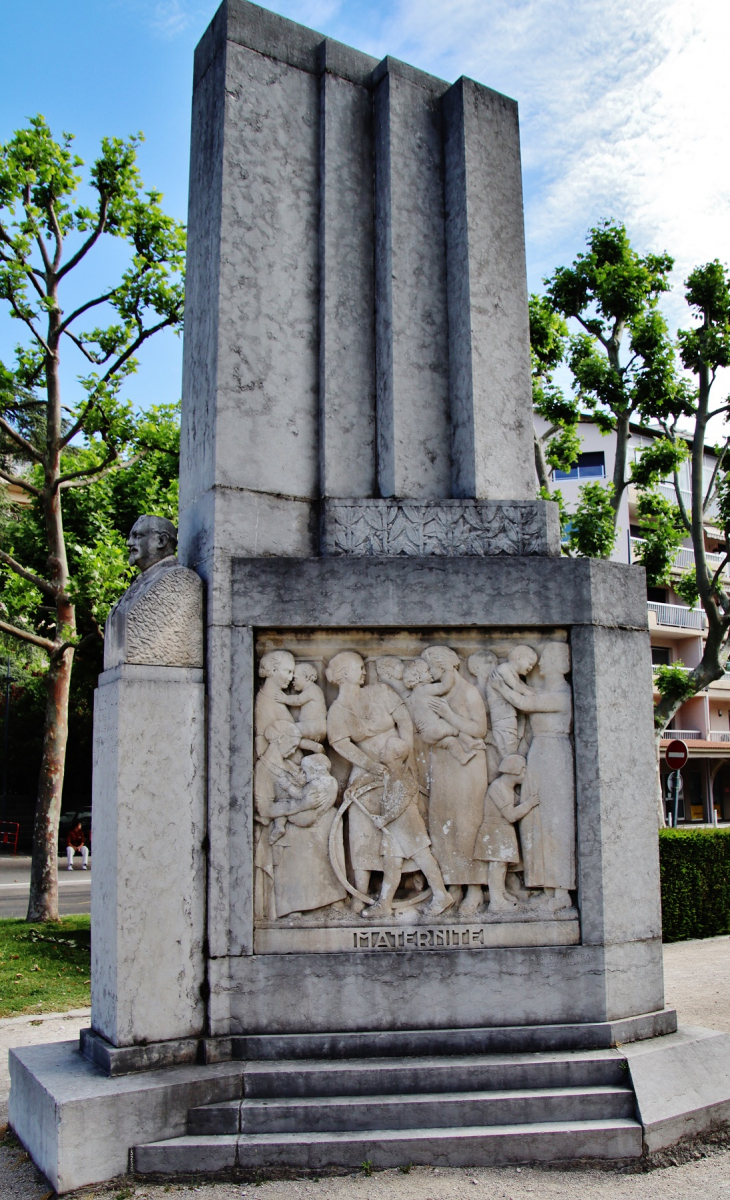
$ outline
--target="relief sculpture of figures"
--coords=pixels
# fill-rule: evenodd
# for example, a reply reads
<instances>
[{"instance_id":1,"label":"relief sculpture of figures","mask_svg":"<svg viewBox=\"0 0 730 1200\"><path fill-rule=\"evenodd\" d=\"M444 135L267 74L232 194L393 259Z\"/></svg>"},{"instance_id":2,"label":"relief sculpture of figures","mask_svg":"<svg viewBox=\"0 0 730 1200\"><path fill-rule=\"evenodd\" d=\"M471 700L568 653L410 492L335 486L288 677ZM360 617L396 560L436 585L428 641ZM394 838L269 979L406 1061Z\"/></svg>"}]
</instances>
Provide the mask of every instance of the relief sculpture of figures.
<instances>
[{"instance_id":1,"label":"relief sculpture of figures","mask_svg":"<svg viewBox=\"0 0 730 1200\"><path fill-rule=\"evenodd\" d=\"M354 635L339 649L334 634L322 648L312 634L306 644L270 639L259 660L260 685L255 702L254 828L256 921L267 926L404 925L575 919L575 802L569 648L564 640L500 638L495 634L451 645L425 643L399 635L359 647Z\"/></svg>"},{"instance_id":2,"label":"relief sculpture of figures","mask_svg":"<svg viewBox=\"0 0 730 1200\"><path fill-rule=\"evenodd\" d=\"M570 650L564 643L549 643L539 658L539 687L517 690L501 684L502 694L519 710L530 715L533 736L527 759L527 768L523 790L537 798L539 806L523 820L521 828L526 887L544 888L548 905L556 911L571 906L570 890L575 889L575 801L572 747L570 737L572 725L572 692L565 676L570 669Z\"/></svg>"}]
</instances>

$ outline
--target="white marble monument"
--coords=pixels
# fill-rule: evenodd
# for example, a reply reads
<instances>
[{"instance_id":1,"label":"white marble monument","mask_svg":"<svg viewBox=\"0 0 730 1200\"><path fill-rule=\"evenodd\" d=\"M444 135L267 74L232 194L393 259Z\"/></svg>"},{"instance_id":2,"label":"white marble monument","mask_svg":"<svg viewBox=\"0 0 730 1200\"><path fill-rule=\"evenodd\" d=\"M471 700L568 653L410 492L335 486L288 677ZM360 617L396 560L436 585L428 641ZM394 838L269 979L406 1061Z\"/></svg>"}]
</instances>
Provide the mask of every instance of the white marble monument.
<instances>
[{"instance_id":1,"label":"white marble monument","mask_svg":"<svg viewBox=\"0 0 730 1200\"><path fill-rule=\"evenodd\" d=\"M706 1100L665 1102L678 1061L688 1088L702 1096L708 1050L675 1033L676 1014L664 1008L649 643L644 572L613 563L561 558L557 507L536 498L517 103L467 78L450 84L389 57L380 62L242 0L225 0L196 50L194 76L180 486L179 562L171 523L143 515L130 535L131 560L141 573L110 616L95 721L92 1024L77 1046L34 1047L12 1053L11 1125L60 1193L125 1172L131 1160L137 1172L300 1170L423 1162L463 1165L542 1158L634 1156L716 1120L730 1094L718 1074ZM483 1089L516 1089L509 1055L531 1051L542 1108L527 1094L501 1113ZM730 1038L714 1035L712 1057L730 1063ZM655 1052L619 1051L615 1046L654 1038ZM431 1092L451 1092L432 1109L427 1134L422 1127ZM362 1100L392 1092L393 1105Z\"/></svg>"}]
</instances>

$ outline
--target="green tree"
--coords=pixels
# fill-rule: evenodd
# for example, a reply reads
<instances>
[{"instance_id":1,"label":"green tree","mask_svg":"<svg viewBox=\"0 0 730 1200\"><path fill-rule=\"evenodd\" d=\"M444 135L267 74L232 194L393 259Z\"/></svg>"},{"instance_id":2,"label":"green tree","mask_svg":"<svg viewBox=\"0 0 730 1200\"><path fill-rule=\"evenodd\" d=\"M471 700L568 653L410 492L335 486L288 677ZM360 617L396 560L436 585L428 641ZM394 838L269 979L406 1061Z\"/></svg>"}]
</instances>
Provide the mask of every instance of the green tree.
<instances>
[{"instance_id":1,"label":"green tree","mask_svg":"<svg viewBox=\"0 0 730 1200\"><path fill-rule=\"evenodd\" d=\"M685 296L693 322L690 327L679 331L677 339L679 357L688 377L681 381L670 406L647 405L647 415L655 420L664 434L652 448L653 454L643 453L637 469L639 484L649 489L661 478L672 475L677 502L655 533L655 541L663 542L667 558L686 535L691 537L696 567L674 587L690 605L699 601L707 617L708 629L701 662L681 679L668 676L659 680L662 695L655 709L655 724L658 732L664 729L683 701L722 677L730 648L730 595L722 573L730 561L730 478L729 437L714 447L716 464L708 480L704 462L710 420L726 421L730 413L730 396L712 401L719 370L730 366L730 271L717 260L693 269L685 283ZM705 538L705 525L709 514L722 535L722 560L715 570L708 566ZM689 456L691 464L690 506L686 505L678 474L679 463ZM652 579L659 581L669 573L653 572Z\"/></svg>"},{"instance_id":2,"label":"green tree","mask_svg":"<svg viewBox=\"0 0 730 1200\"><path fill-rule=\"evenodd\" d=\"M627 461L631 421L648 410L670 410L678 385L673 348L664 319L657 306L659 296L668 290L673 261L667 254L640 256L631 245L624 225L606 220L589 232L586 252L578 254L571 267L560 267L545 282L548 294L541 300L545 309L579 327L563 352L573 377L576 409L591 415L602 432L616 434L616 452L612 482L604 489L591 484L581 489L577 513L571 519L569 548L579 554L609 558L614 546L620 505L630 480ZM533 341L533 358L540 353L541 340Z\"/></svg>"},{"instance_id":3,"label":"green tree","mask_svg":"<svg viewBox=\"0 0 730 1200\"><path fill-rule=\"evenodd\" d=\"M548 298L532 294L529 299L529 310L533 409L547 424L546 430L540 435L535 427L534 439L536 468L540 490L544 498L555 499L559 493L551 494L550 469L569 471L579 455L580 439L578 428L580 410L577 400L566 396L554 381L555 370L565 361L568 339L568 326L564 319L556 312Z\"/></svg>"},{"instance_id":4,"label":"green tree","mask_svg":"<svg viewBox=\"0 0 730 1200\"><path fill-rule=\"evenodd\" d=\"M717 260L694 269L684 284L692 323L672 340L657 302L666 289L673 261L667 254L640 256L631 245L623 225L605 221L588 234L588 253L578 255L571 268L558 268L546 282L547 296L532 302L541 319L533 323L533 375L541 354L548 362L550 314L577 322L583 330L570 339L567 356L578 406L591 414L602 431L616 433L616 458L612 481L582 487L576 512L570 515L569 549L581 555L606 558L613 551L620 500L630 483L637 489L637 516L644 540L639 554L650 584L668 583L678 548L691 537L696 567L672 585L689 605L700 602L709 622L702 661L689 673L672 665L656 672L660 698L655 707L655 726L658 738L683 702L723 676L730 649L730 596L723 574L730 561L730 437L713 446L716 464L708 480L705 463L709 423L730 417L730 396L712 401L720 369L730 366L730 271ZM627 462L631 419L646 424L656 434L634 463ZM723 558L715 570L708 567L705 528L709 516L722 533ZM678 471L688 458L691 464L691 497L687 506ZM674 484L674 503L657 488L669 479ZM553 348L554 365L562 359Z\"/></svg>"},{"instance_id":5,"label":"green tree","mask_svg":"<svg viewBox=\"0 0 730 1200\"><path fill-rule=\"evenodd\" d=\"M153 411L158 436L169 434L170 451L152 451L125 470L110 473L87 488L71 490L64 499L64 528L74 593L77 628L81 637L103 626L109 607L131 580L132 572L127 565L125 537L139 512L154 512L177 522L178 438L178 409L170 407ZM30 644L0 633L1 654L12 658L11 734L6 764L10 792L29 797L36 788L41 763L45 702L46 653ZM90 799L93 696L97 677L102 668L103 644L100 638L88 639L75 657L70 686L69 725L63 807L84 808ZM35 502L22 505L6 504L0 512L0 542L35 570L42 572L45 560L42 506ZM7 571L0 572L0 602L14 623L32 631L40 628L45 617L42 594ZM26 590L18 593L18 582Z\"/></svg>"},{"instance_id":6,"label":"green tree","mask_svg":"<svg viewBox=\"0 0 730 1200\"><path fill-rule=\"evenodd\" d=\"M0 364L0 478L23 490L41 515L33 546L16 546L12 537L0 553L0 562L10 582L3 589L4 612L0 630L43 653L47 661L44 737L36 808L28 920L58 919L56 851L68 729L69 690L74 653L83 643L77 623L77 599L94 569L106 584L121 568L112 546L101 569L100 558L78 556L74 576L63 519L69 496L114 473L125 470L150 451L161 449L155 420L138 416L121 394L124 383L137 370L136 352L162 328L181 329L183 310L184 228L162 211L160 193L144 190L135 158L140 139L105 139L85 181L86 204L80 194L82 160L72 153L70 134L57 141L40 115L0 147L0 298L25 334L12 364ZM127 265L114 283L80 302L63 303L79 289L74 273L104 239L115 238L127 248ZM62 395L62 356L85 365L68 399Z\"/></svg>"}]
</instances>

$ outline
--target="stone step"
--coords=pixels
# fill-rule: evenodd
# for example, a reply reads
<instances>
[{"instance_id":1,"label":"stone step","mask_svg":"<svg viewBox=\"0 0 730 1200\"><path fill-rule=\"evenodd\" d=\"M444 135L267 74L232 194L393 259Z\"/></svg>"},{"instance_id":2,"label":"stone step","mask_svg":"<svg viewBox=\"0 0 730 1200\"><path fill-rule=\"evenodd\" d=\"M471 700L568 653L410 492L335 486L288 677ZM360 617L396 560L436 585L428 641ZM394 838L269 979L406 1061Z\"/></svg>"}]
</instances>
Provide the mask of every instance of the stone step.
<instances>
[{"instance_id":1,"label":"stone step","mask_svg":"<svg viewBox=\"0 0 730 1200\"><path fill-rule=\"evenodd\" d=\"M240 1060L339 1059L506 1053L546 1052L606 1049L636 1040L677 1032L677 1010L665 1010L609 1022L552 1025L348 1032L281 1034L252 1034L205 1040L206 1061L218 1061L221 1053Z\"/></svg>"},{"instance_id":2,"label":"stone step","mask_svg":"<svg viewBox=\"0 0 730 1200\"><path fill-rule=\"evenodd\" d=\"M486 1091L509 1089L602 1086L628 1086L628 1073L624 1057L615 1050L556 1054L542 1053L499 1055L361 1060L262 1062L248 1062L243 1073L246 1099L315 1096L346 1096Z\"/></svg>"},{"instance_id":3,"label":"stone step","mask_svg":"<svg viewBox=\"0 0 730 1200\"><path fill-rule=\"evenodd\" d=\"M642 1128L636 1121L624 1118L450 1128L380 1129L366 1131L220 1135L216 1136L191 1135L135 1147L133 1168L137 1174L177 1174L212 1173L237 1168L259 1172L280 1167L321 1171L334 1167L356 1169L367 1161L376 1169L392 1168L409 1164L448 1167L470 1167L534 1161L539 1162L584 1158L619 1159L640 1157L642 1150Z\"/></svg>"},{"instance_id":4,"label":"stone step","mask_svg":"<svg viewBox=\"0 0 730 1200\"><path fill-rule=\"evenodd\" d=\"M636 1110L632 1088L609 1085L596 1087L531 1089L409 1095L282 1098L232 1101L191 1109L188 1115L188 1133L205 1135L364 1130L372 1129L445 1128L613 1118L633 1117Z\"/></svg>"}]
</instances>

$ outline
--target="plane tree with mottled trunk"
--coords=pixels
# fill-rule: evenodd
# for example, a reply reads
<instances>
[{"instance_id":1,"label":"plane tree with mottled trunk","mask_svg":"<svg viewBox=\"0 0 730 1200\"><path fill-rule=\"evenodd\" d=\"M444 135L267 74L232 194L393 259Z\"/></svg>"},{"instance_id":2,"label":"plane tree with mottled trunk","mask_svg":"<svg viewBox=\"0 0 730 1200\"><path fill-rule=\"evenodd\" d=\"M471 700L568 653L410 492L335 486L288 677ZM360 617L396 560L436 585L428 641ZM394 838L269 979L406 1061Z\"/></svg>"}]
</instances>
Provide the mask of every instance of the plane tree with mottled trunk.
<instances>
[{"instance_id":1,"label":"plane tree with mottled trunk","mask_svg":"<svg viewBox=\"0 0 730 1200\"><path fill-rule=\"evenodd\" d=\"M136 353L153 335L166 328L182 328L185 237L182 225L162 212L160 193L144 190L135 158L141 135L125 140L106 138L85 182L91 204L79 200L82 160L72 153L70 134L57 141L40 115L0 147L0 300L23 334L12 364L0 363L0 479L19 488L42 515L45 566L41 571L18 559L7 545L0 549L0 568L39 595L36 620L13 621L7 610L0 612L0 631L42 651L47 660L45 729L34 828L28 920L58 919L56 855L68 725L69 686L74 655L80 645L63 517L64 497L68 490L87 487L112 472L126 469L156 447L154 422L136 415L121 394L124 383L137 369ZM82 300L65 301L68 294L78 297L79 283L95 249L110 236L125 244L129 261L115 282ZM60 367L65 354L79 366L76 384L70 389Z\"/></svg>"}]
</instances>

